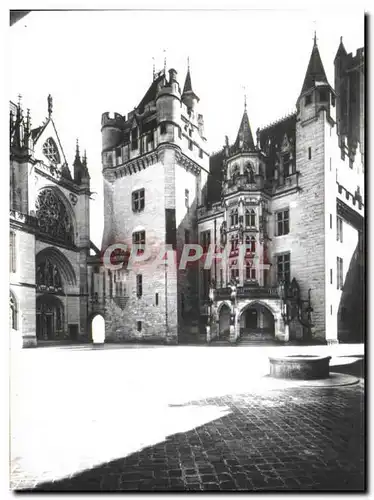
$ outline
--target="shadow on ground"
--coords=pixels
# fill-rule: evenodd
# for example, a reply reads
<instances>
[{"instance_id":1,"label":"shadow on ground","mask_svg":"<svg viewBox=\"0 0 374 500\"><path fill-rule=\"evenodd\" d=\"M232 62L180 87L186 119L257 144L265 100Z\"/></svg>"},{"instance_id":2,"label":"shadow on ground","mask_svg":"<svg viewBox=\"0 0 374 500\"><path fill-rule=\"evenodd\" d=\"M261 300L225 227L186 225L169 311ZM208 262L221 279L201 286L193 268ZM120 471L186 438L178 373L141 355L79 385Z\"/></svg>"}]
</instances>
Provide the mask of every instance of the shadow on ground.
<instances>
[{"instance_id":1,"label":"shadow on ground","mask_svg":"<svg viewBox=\"0 0 374 500\"><path fill-rule=\"evenodd\" d=\"M331 372L346 374L354 376L361 378L365 378L365 361L363 356L360 355L356 356L343 356L349 358L361 358L354 361L346 364L336 365L331 366L330 369Z\"/></svg>"},{"instance_id":2,"label":"shadow on ground","mask_svg":"<svg viewBox=\"0 0 374 500\"><path fill-rule=\"evenodd\" d=\"M32 491L99 491L103 492L116 491L235 491L239 490L280 491L294 490L307 491L365 491L364 461L363 391L360 386L337 388L299 388L253 394L233 395L186 403L195 406L215 405L228 407L231 411L224 416L189 431L170 435L163 441L125 457L105 463L69 478L37 485Z\"/></svg>"}]
</instances>

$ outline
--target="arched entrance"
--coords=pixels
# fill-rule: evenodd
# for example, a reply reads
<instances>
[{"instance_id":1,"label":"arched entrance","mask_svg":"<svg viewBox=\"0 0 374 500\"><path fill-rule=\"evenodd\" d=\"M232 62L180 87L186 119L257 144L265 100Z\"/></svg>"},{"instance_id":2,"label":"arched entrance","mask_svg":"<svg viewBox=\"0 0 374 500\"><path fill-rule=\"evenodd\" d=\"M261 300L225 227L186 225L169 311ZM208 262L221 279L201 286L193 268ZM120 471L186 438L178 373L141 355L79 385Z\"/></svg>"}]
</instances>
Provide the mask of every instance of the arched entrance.
<instances>
[{"instance_id":1,"label":"arched entrance","mask_svg":"<svg viewBox=\"0 0 374 500\"><path fill-rule=\"evenodd\" d=\"M104 318L101 314L97 314L92 318L91 325L91 331L92 339L93 343L104 343L105 339L105 322Z\"/></svg>"},{"instance_id":2,"label":"arched entrance","mask_svg":"<svg viewBox=\"0 0 374 500\"><path fill-rule=\"evenodd\" d=\"M262 341L274 340L275 336L275 325L273 313L271 311L267 306L259 303L253 303L244 308L240 316L240 337L247 340Z\"/></svg>"},{"instance_id":3,"label":"arched entrance","mask_svg":"<svg viewBox=\"0 0 374 500\"><path fill-rule=\"evenodd\" d=\"M230 308L227 304L223 304L219 312L219 338L222 339L229 339L230 333L230 317L231 313Z\"/></svg>"},{"instance_id":4,"label":"arched entrance","mask_svg":"<svg viewBox=\"0 0 374 500\"><path fill-rule=\"evenodd\" d=\"M65 336L64 327L64 308L62 302L57 296L50 294L44 294L46 295L39 296L36 301L36 332L38 340L63 340Z\"/></svg>"}]
</instances>

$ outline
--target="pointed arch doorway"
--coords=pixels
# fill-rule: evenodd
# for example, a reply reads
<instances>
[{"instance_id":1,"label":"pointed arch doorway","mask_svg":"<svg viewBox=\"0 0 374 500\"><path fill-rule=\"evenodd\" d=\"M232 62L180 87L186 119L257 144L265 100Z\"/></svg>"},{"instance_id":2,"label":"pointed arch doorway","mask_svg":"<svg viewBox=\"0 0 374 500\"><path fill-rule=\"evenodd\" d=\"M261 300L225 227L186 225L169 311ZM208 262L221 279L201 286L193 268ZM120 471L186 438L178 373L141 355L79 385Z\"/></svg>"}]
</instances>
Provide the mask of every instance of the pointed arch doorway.
<instances>
[{"instance_id":1,"label":"pointed arch doorway","mask_svg":"<svg viewBox=\"0 0 374 500\"><path fill-rule=\"evenodd\" d=\"M49 294L45 294L36 298L36 329L37 339L42 341L53 340L64 340L64 307L62 301L55 295Z\"/></svg>"}]
</instances>

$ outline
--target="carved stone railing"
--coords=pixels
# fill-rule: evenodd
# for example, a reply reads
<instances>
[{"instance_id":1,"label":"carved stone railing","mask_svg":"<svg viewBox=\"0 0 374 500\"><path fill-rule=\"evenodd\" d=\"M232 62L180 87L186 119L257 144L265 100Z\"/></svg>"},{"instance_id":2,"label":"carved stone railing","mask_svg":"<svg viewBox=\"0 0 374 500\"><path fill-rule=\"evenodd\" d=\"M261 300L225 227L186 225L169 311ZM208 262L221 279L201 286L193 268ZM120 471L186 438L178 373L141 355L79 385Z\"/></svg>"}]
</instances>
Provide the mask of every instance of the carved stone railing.
<instances>
[{"instance_id":1,"label":"carved stone railing","mask_svg":"<svg viewBox=\"0 0 374 500\"><path fill-rule=\"evenodd\" d=\"M299 177L300 173L299 172L295 172L290 175L284 178L282 184L277 184L274 189L274 192L278 194L279 193L283 191L287 191L290 189L299 187Z\"/></svg>"},{"instance_id":2,"label":"carved stone railing","mask_svg":"<svg viewBox=\"0 0 374 500\"><path fill-rule=\"evenodd\" d=\"M237 298L270 298L279 299L279 294L278 287L272 287L250 286L237 287ZM216 300L223 300L230 299L232 292L231 288L228 287L226 288L215 289L215 296Z\"/></svg>"}]
</instances>

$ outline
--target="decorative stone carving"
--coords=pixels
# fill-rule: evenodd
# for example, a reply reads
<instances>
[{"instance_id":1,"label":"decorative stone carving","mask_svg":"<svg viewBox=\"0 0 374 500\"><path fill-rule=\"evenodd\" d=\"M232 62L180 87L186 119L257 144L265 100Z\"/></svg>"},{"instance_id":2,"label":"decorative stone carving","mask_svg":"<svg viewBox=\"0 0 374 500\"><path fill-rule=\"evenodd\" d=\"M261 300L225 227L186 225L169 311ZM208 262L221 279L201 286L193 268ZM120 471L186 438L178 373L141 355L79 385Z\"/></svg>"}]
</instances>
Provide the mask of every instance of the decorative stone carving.
<instances>
[{"instance_id":1,"label":"decorative stone carving","mask_svg":"<svg viewBox=\"0 0 374 500\"><path fill-rule=\"evenodd\" d=\"M48 188L41 191L36 201L36 216L38 220L38 224L41 231L46 233L55 239L69 243L73 243L73 239L74 239L72 222L64 204L52 189L48 189Z\"/></svg>"},{"instance_id":2,"label":"decorative stone carving","mask_svg":"<svg viewBox=\"0 0 374 500\"><path fill-rule=\"evenodd\" d=\"M75 206L78 200L78 198L75 194L71 193L69 193L69 198L73 206Z\"/></svg>"}]
</instances>

